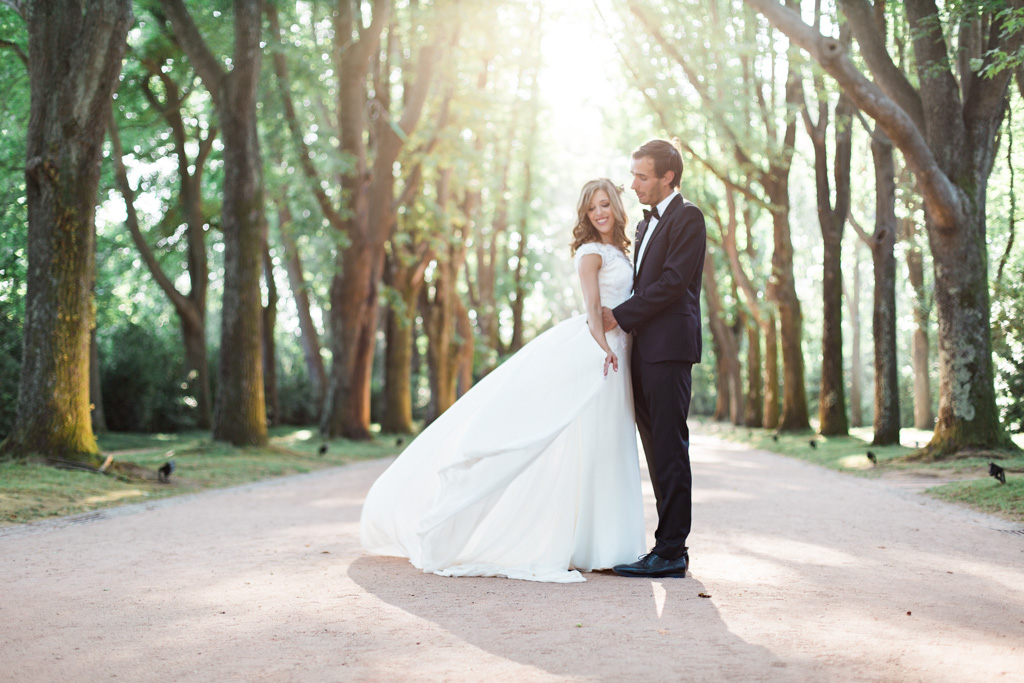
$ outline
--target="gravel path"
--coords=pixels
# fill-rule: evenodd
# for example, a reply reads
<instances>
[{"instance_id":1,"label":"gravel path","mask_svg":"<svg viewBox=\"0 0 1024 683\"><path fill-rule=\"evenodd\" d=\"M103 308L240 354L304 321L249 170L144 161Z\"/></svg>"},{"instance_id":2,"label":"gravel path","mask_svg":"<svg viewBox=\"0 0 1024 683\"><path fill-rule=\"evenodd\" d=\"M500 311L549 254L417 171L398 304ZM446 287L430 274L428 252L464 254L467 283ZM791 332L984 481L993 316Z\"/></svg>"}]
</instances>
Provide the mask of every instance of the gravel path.
<instances>
[{"instance_id":1,"label":"gravel path","mask_svg":"<svg viewBox=\"0 0 1024 683\"><path fill-rule=\"evenodd\" d=\"M367 556L358 546L358 516L364 494L387 460L0 531L0 681L104 681L591 680L829 680L1024 681L1024 536L1006 533L1013 525L946 505L885 483L859 479L697 435L693 449L696 485L694 534L691 538L692 578L649 581L592 573L585 584L551 585L496 579L452 579L422 574L402 560ZM648 530L654 530L653 496L647 487Z\"/></svg>"}]
</instances>

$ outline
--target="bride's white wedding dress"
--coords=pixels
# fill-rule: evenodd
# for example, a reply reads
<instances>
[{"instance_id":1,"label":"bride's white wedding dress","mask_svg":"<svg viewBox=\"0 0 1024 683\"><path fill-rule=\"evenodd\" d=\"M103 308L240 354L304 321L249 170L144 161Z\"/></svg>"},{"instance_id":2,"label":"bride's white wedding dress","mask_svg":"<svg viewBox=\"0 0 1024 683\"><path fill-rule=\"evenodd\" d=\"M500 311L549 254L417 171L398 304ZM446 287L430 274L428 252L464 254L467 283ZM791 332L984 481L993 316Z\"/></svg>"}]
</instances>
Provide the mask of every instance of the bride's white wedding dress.
<instances>
[{"instance_id":1,"label":"bride's white wedding dress","mask_svg":"<svg viewBox=\"0 0 1024 683\"><path fill-rule=\"evenodd\" d=\"M605 337L619 359L619 370L603 375L604 352L589 332L585 316L572 317L543 333L479 382L426 429L408 447L370 488L361 514L362 547L375 554L408 557L415 567L446 576L497 576L547 582L584 582L579 570L588 571L633 561L646 550L638 456L629 370L629 337L618 327ZM625 255L613 246L590 242L577 249L576 265L584 254L599 253L603 263L598 275L602 306L614 307L629 297L634 268Z\"/></svg>"}]
</instances>

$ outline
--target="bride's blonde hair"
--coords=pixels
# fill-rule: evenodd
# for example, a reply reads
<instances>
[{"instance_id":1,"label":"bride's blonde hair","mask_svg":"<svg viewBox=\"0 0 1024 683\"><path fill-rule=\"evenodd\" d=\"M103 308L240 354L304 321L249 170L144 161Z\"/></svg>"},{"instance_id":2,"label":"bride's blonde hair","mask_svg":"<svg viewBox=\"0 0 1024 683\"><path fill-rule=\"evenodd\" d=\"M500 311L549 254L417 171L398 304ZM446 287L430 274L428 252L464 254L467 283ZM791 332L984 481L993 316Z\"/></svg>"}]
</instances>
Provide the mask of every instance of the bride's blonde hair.
<instances>
[{"instance_id":1,"label":"bride's blonde hair","mask_svg":"<svg viewBox=\"0 0 1024 683\"><path fill-rule=\"evenodd\" d=\"M586 183L582 189L577 209L578 217L572 233L573 238L570 244L572 255L583 244L591 242L601 242L601 236L587 215L593 198L597 191L602 190L608 195L611 204L613 225L613 244L626 253L631 243L625 233L626 213L621 197L623 188L614 184L610 179L600 178Z\"/></svg>"}]
</instances>

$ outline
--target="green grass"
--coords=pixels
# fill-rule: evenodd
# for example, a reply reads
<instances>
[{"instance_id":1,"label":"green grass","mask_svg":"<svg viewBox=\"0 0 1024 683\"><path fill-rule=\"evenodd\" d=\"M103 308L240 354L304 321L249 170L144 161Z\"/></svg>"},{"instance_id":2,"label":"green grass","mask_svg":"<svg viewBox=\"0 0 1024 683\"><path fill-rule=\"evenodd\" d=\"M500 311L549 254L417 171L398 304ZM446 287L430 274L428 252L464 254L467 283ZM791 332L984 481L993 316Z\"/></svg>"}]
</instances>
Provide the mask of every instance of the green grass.
<instances>
[{"instance_id":1,"label":"green grass","mask_svg":"<svg viewBox=\"0 0 1024 683\"><path fill-rule=\"evenodd\" d=\"M1005 486L990 478L953 483L930 489L926 492L937 498L951 502L967 505L969 507L1017 521L1024 522L1024 476L1008 474Z\"/></svg>"},{"instance_id":2,"label":"green grass","mask_svg":"<svg viewBox=\"0 0 1024 683\"><path fill-rule=\"evenodd\" d=\"M114 456L114 462L131 468L119 476L104 475L87 472L62 470L31 462L0 462L0 526L84 512L124 504L164 498L202 490L236 485L396 454L402 449L393 437L383 437L366 443L337 439L328 442L328 452L321 457L317 452L323 442L314 429L273 428L270 446L238 448L211 440L208 432L189 432L177 434L107 434L99 438L101 451ZM176 469L168 484L157 481L155 470L170 458L174 458Z\"/></svg>"},{"instance_id":3,"label":"green grass","mask_svg":"<svg viewBox=\"0 0 1024 683\"><path fill-rule=\"evenodd\" d=\"M746 443L756 448L796 458L832 469L867 478L894 478L911 479L916 476L966 480L935 486L924 491L929 495L1018 522L1024 522L1024 451L1005 452L996 457L965 457L933 462L917 462L906 459L916 451L915 445L923 446L931 437L931 433L912 429L901 430L901 445L880 447L870 446L871 429L853 429L848 437L822 437L813 431L773 434L771 430L743 428L721 423L703 422L699 430L728 440ZM988 464L993 460L1006 469L1007 482L1004 486L988 475ZM869 449L876 457L878 465L873 465L867 457ZM1019 434L1014 440L1021 444Z\"/></svg>"}]
</instances>

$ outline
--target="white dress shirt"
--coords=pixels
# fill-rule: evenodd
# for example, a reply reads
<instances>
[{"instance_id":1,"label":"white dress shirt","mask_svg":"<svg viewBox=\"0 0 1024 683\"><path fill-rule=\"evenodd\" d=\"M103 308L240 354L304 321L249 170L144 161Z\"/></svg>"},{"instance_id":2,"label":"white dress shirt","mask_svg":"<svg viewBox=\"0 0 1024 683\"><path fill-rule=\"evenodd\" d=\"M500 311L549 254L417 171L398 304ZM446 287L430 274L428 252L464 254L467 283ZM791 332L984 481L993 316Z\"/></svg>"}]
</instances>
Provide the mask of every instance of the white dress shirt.
<instances>
[{"instance_id":1,"label":"white dress shirt","mask_svg":"<svg viewBox=\"0 0 1024 683\"><path fill-rule=\"evenodd\" d=\"M651 216L641 244L637 246L638 251L635 266L635 271L638 272L648 244L650 243L656 228L660 220ZM673 191L656 206L659 215L663 216L665 211L675 196L679 195L678 191Z\"/></svg>"}]
</instances>

